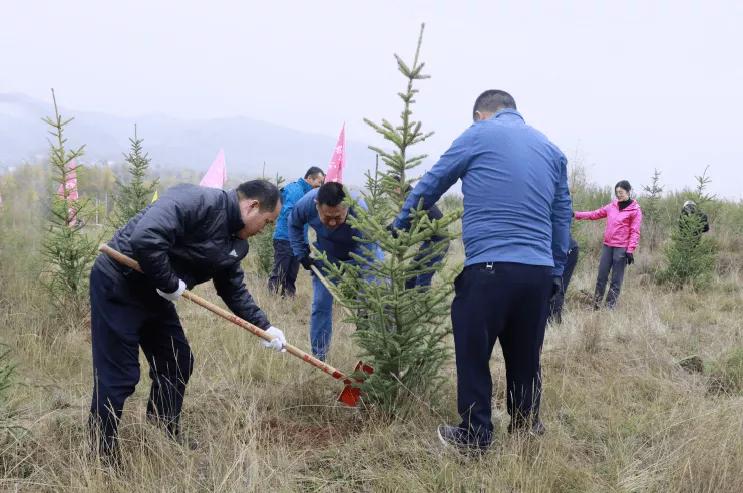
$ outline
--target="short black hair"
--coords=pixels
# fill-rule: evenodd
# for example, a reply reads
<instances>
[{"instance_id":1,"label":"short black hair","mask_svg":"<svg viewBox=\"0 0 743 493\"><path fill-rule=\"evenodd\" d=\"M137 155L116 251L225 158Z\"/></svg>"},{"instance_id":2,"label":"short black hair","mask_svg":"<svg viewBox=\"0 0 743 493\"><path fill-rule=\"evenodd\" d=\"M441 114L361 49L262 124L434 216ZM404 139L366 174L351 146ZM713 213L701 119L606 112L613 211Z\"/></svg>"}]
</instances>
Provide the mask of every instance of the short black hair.
<instances>
[{"instance_id":1,"label":"short black hair","mask_svg":"<svg viewBox=\"0 0 743 493\"><path fill-rule=\"evenodd\" d=\"M345 191L342 184L335 182L329 182L322 185L318 190L316 198L318 205L326 205L332 207L334 207L342 203L346 195Z\"/></svg>"},{"instance_id":2,"label":"short black hair","mask_svg":"<svg viewBox=\"0 0 743 493\"><path fill-rule=\"evenodd\" d=\"M500 90L490 89L492 90L487 90L480 94L475 101L472 113L474 120L476 112L487 112L494 113L504 108L517 109L514 98L507 92Z\"/></svg>"},{"instance_id":3,"label":"short black hair","mask_svg":"<svg viewBox=\"0 0 743 493\"><path fill-rule=\"evenodd\" d=\"M393 173L389 175L391 179L395 182L399 184L401 181L402 176L396 173ZM401 184L401 190L406 193L412 190L412 186L409 182L405 182L402 186Z\"/></svg>"},{"instance_id":4,"label":"short black hair","mask_svg":"<svg viewBox=\"0 0 743 493\"><path fill-rule=\"evenodd\" d=\"M307 171L304 176L305 179L316 176L319 174L325 175L324 171L320 168L315 166L311 166Z\"/></svg>"},{"instance_id":5,"label":"short black hair","mask_svg":"<svg viewBox=\"0 0 743 493\"><path fill-rule=\"evenodd\" d=\"M630 184L627 180L621 180L615 185L614 189L616 192L616 188L621 188L626 191L629 192L633 189L632 188Z\"/></svg>"},{"instance_id":6,"label":"short black hair","mask_svg":"<svg viewBox=\"0 0 743 493\"><path fill-rule=\"evenodd\" d=\"M240 199L253 199L259 201L261 212L269 212L274 211L280 198L280 194L276 185L264 179L256 179L244 182L237 187L237 192Z\"/></svg>"}]
</instances>

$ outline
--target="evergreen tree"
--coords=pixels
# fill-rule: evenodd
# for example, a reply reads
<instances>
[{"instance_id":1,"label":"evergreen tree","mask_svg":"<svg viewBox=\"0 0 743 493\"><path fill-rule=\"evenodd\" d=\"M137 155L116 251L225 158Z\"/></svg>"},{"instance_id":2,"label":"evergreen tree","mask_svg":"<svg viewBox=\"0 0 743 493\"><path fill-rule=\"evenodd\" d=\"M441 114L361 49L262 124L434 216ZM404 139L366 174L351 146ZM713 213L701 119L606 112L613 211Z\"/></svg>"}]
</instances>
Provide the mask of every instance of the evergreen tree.
<instances>
[{"instance_id":1,"label":"evergreen tree","mask_svg":"<svg viewBox=\"0 0 743 493\"><path fill-rule=\"evenodd\" d=\"M664 188L660 183L661 172L655 168L650 185L644 185L642 188L646 195L643 197L641 205L644 219L646 223L645 227L647 234L649 248L652 252L657 245L661 223L661 211L660 202Z\"/></svg>"},{"instance_id":2,"label":"evergreen tree","mask_svg":"<svg viewBox=\"0 0 743 493\"><path fill-rule=\"evenodd\" d=\"M117 191L115 199L115 208L111 216L111 224L115 230L123 226L133 217L150 203L158 184L158 179L153 180L148 184L145 179L150 163L149 155L143 151L142 145L143 139L138 137L136 125L134 125L134 137L130 139L130 151L125 157L129 179L127 184L117 178L116 183Z\"/></svg>"},{"instance_id":3,"label":"evergreen tree","mask_svg":"<svg viewBox=\"0 0 743 493\"><path fill-rule=\"evenodd\" d=\"M90 205L87 200L75 200L66 186L71 169L69 164L83 155L84 146L71 150L66 149L67 140L64 136L64 129L74 118L63 119L58 110L55 96L52 89L55 114L54 118L47 117L43 120L52 128L49 132L53 138L50 142L50 164L54 185L51 197L51 207L48 222L49 230L43 241L42 252L46 262L46 270L43 281L50 293L53 305L58 309L58 313L70 315L74 318L81 316L87 309L87 278L90 266L96 255L97 241L88 237L83 230L84 224L80 218L84 217L86 208ZM56 191L61 190L61 194Z\"/></svg>"},{"instance_id":4,"label":"evergreen tree","mask_svg":"<svg viewBox=\"0 0 743 493\"><path fill-rule=\"evenodd\" d=\"M690 285L696 289L702 289L708 285L711 279L716 260L717 247L713 239L704 234L705 224L707 220L701 211L700 206L709 204L715 199L714 195L706 193L707 187L711 180L707 173L707 167L701 176L696 176L697 185L692 198L697 205L688 212L680 214L678 225L671 235L671 240L665 249L665 267L659 274L658 279L661 283L670 285L673 289L679 289L686 285Z\"/></svg>"},{"instance_id":5,"label":"evergreen tree","mask_svg":"<svg viewBox=\"0 0 743 493\"><path fill-rule=\"evenodd\" d=\"M428 78L422 72L424 65L419 59L423 30L422 25L413 62L409 65L396 55L398 69L408 82L405 91L398 94L403 102L400 124L394 125L385 119L379 124L364 120L392 146L392 151L370 146L380 157L386 169L367 174L367 191L362 194L369 211L364 211L348 193L348 205L354 207L355 215L348 218L350 225L358 229L368 245L377 244L385 254L383 259L377 258L369 246L362 255L352 254L354 262L347 262L337 266L326 263L334 297L353 314L348 318L358 329L353 337L361 349L361 357L376 370L361 383L368 404L374 405L388 416L404 418L419 407L418 399L431 400L442 381L439 370L450 355L443 342L449 333L449 298L453 288L454 271L445 269L445 261L429 266L425 263L445 249L441 242L416 258L422 244L436 235L454 239L446 227L461 217L461 210L446 213L442 219L432 221L420 207L411 212L410 229L392 236L386 227L400 208L408 192L408 171L419 165L426 155L411 155L411 147L423 141L432 134L422 132L422 123L412 118L412 107L417 90L413 83ZM429 288L405 289L406 280L424 272L437 272L440 279Z\"/></svg>"}]
</instances>

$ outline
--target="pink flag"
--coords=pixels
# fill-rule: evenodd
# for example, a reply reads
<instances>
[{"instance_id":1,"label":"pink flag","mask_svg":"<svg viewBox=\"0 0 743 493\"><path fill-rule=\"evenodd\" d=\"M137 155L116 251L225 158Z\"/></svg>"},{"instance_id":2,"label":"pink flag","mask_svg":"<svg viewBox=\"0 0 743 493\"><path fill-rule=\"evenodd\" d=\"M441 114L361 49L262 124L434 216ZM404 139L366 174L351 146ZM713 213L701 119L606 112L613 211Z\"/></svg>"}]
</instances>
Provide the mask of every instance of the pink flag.
<instances>
[{"instance_id":1,"label":"pink flag","mask_svg":"<svg viewBox=\"0 0 743 493\"><path fill-rule=\"evenodd\" d=\"M60 183L57 193L60 197L64 199L66 195L67 200L78 200L77 182L76 175L77 162L74 159L67 164L66 181L64 185ZM68 191L65 193L65 189Z\"/></svg>"},{"instance_id":2,"label":"pink flag","mask_svg":"<svg viewBox=\"0 0 743 493\"><path fill-rule=\"evenodd\" d=\"M223 189L226 179L226 169L224 152L222 148L208 170L198 185L214 188Z\"/></svg>"},{"instance_id":3,"label":"pink flag","mask_svg":"<svg viewBox=\"0 0 743 493\"><path fill-rule=\"evenodd\" d=\"M57 193L61 198L70 201L77 201L79 198L78 194L76 173L77 163L74 159L67 164L66 181L64 185L60 183ZM69 207L69 215L70 219L68 225L73 226L77 223L76 214L77 212L74 207Z\"/></svg>"},{"instance_id":4,"label":"pink flag","mask_svg":"<svg viewBox=\"0 0 743 493\"><path fill-rule=\"evenodd\" d=\"M336 145L333 152L327 172L325 182L335 182L342 183L342 174L345 163L345 122L342 128Z\"/></svg>"}]
</instances>

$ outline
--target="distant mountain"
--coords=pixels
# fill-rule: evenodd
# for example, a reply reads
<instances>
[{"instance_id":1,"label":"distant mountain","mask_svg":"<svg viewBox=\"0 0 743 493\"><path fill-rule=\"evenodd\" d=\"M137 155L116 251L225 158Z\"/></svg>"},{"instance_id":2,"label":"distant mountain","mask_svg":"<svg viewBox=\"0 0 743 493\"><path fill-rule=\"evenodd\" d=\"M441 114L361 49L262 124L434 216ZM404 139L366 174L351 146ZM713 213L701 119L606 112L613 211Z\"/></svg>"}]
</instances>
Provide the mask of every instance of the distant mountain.
<instances>
[{"instance_id":1,"label":"distant mountain","mask_svg":"<svg viewBox=\"0 0 743 493\"><path fill-rule=\"evenodd\" d=\"M66 134L71 146L86 144L85 162L122 161L122 154L128 151L134 123L155 168L190 168L205 171L221 147L225 150L229 176L260 176L265 161L267 174L273 175L277 172L289 180L295 179L312 164L325 169L330 159L337 137L308 133L245 117L206 119L184 119L158 115L149 115L132 118L94 112L78 111L62 107L61 111L64 117L75 117ZM18 93L0 93L0 167L14 166L23 162L40 160L48 154L47 126L40 118L53 114L52 102L44 102ZM347 167L344 173L344 181L353 184L363 184L363 172L373 166L374 157L365 144L347 141Z\"/></svg>"}]
</instances>

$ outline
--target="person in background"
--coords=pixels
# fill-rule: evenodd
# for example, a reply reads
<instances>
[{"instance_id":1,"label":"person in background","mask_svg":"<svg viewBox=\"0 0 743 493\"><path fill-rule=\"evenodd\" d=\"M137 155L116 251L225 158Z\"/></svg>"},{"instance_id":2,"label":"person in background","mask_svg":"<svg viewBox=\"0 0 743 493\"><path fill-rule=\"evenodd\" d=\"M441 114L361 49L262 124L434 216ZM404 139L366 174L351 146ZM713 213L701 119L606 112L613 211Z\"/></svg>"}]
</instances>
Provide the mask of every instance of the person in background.
<instances>
[{"instance_id":1,"label":"person in background","mask_svg":"<svg viewBox=\"0 0 743 493\"><path fill-rule=\"evenodd\" d=\"M579 253L580 249L578 244L571 234L569 248L566 262L562 278L562 287L556 295L551 298L550 303L550 314L549 318L552 323L558 324L562 323L562 312L566 293L579 258Z\"/></svg>"},{"instance_id":2,"label":"person in background","mask_svg":"<svg viewBox=\"0 0 743 493\"><path fill-rule=\"evenodd\" d=\"M281 192L282 206L273 234L274 264L268 280L268 290L273 293L278 293L282 296L294 297L296 292L296 281L300 264L298 259L293 254L289 240L288 219L296 203L311 190L319 187L324 183L325 175L321 169L313 166L308 169L304 176L284 187Z\"/></svg>"},{"instance_id":3,"label":"person in background","mask_svg":"<svg viewBox=\"0 0 743 493\"><path fill-rule=\"evenodd\" d=\"M563 153L540 132L526 124L510 94L500 90L488 90L478 96L471 113L473 124L459 136L412 190L392 226L396 229L409 229L409 212L423 200L422 209L428 209L460 178L464 197L463 236L466 265L455 281L455 296L451 308L457 375L457 406L461 421L455 426L441 424L437 430L438 439L445 445L468 451L484 451L490 446L493 434L492 413L492 382L489 364L496 339L500 342L505 361L507 406L511 419L509 431L540 435L546 430L540 419L541 378L540 361L550 298L559 291L569 244L572 205L567 180L567 161Z\"/></svg>"},{"instance_id":4,"label":"person in background","mask_svg":"<svg viewBox=\"0 0 743 493\"><path fill-rule=\"evenodd\" d=\"M606 295L606 306L610 309L615 308L619 297L624 277L625 267L634 263L634 253L639 245L642 220L642 211L636 200L632 199L630 195L632 189L629 181L623 180L617 183L614 188L616 199L599 209L587 212L573 212L576 220L592 220L607 219L603 242L594 297L594 306L597 310L604 301L607 282L611 273L611 278L608 295Z\"/></svg>"},{"instance_id":5,"label":"person in background","mask_svg":"<svg viewBox=\"0 0 743 493\"><path fill-rule=\"evenodd\" d=\"M421 244L417 253L413 260L419 262L431 254L431 249L440 248L442 249L425 262L426 267L430 267L442 261L448 251L449 241L447 237L441 236L434 236ZM424 272L406 279L405 289L424 288L430 287L434 272ZM436 204L433 204L427 211L428 218L433 221L443 218L443 214ZM405 189L406 195L412 190L412 186L406 182ZM393 180L400 182L400 175L392 175Z\"/></svg>"},{"instance_id":6,"label":"person in background","mask_svg":"<svg viewBox=\"0 0 743 493\"><path fill-rule=\"evenodd\" d=\"M679 219L679 227L682 228L687 224L694 229L691 233L691 236L694 240L695 245L700 242L703 233L707 233L710 229L708 216L700 210L695 202L691 200L688 200L684 202ZM691 222L688 218L696 218L696 222Z\"/></svg>"}]
</instances>

